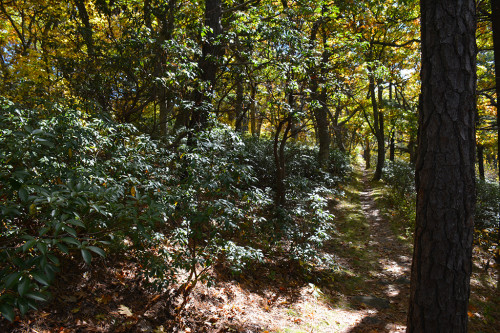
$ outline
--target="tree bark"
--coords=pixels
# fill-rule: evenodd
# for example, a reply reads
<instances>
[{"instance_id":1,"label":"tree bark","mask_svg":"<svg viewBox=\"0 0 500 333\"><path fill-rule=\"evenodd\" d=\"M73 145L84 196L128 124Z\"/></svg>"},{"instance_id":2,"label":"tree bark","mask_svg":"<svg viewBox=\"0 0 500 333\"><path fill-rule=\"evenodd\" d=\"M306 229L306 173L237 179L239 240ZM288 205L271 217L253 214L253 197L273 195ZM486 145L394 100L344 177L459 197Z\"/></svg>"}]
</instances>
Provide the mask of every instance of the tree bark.
<instances>
[{"instance_id":1,"label":"tree bark","mask_svg":"<svg viewBox=\"0 0 500 333\"><path fill-rule=\"evenodd\" d=\"M381 178L385 160L384 120L383 114L378 107L381 105L382 93L380 84L378 84L378 102L375 93L375 80L374 76L373 71L370 70L369 77L369 91L371 99L374 120L373 123L374 134L376 138L377 142L377 160L376 169L372 180L380 180Z\"/></svg>"},{"instance_id":2,"label":"tree bark","mask_svg":"<svg viewBox=\"0 0 500 333\"><path fill-rule=\"evenodd\" d=\"M364 151L363 156L365 160L365 169L367 170L371 168L371 153L370 142L367 135L367 137L365 139L365 147Z\"/></svg>"},{"instance_id":3,"label":"tree bark","mask_svg":"<svg viewBox=\"0 0 500 333\"><path fill-rule=\"evenodd\" d=\"M390 142L389 159L392 162L394 162L395 158L395 131L394 129L391 133Z\"/></svg>"},{"instance_id":4,"label":"tree bark","mask_svg":"<svg viewBox=\"0 0 500 333\"><path fill-rule=\"evenodd\" d=\"M472 247L475 201L475 95L476 85L475 2L471 0L460 1L448 0L421 0L421 23L422 59L421 79L422 85L419 119L418 154L416 169L416 186L417 192L416 223L407 332L449 332L458 333L467 332L467 312L470 289L470 277L472 266Z\"/></svg>"},{"instance_id":5,"label":"tree bark","mask_svg":"<svg viewBox=\"0 0 500 333\"><path fill-rule=\"evenodd\" d=\"M481 180L485 180L484 167L484 146L481 144L477 144L477 159L478 167L479 177Z\"/></svg>"},{"instance_id":6,"label":"tree bark","mask_svg":"<svg viewBox=\"0 0 500 333\"><path fill-rule=\"evenodd\" d=\"M276 169L276 181L275 204L276 206L281 207L285 206L286 202L286 189L284 181L286 176L286 168L285 153L284 151L286 143L289 137L289 133L291 129L291 125L292 117L288 117L279 123L274 136L273 151ZM285 129L282 137L280 140L280 133L285 125Z\"/></svg>"}]
</instances>

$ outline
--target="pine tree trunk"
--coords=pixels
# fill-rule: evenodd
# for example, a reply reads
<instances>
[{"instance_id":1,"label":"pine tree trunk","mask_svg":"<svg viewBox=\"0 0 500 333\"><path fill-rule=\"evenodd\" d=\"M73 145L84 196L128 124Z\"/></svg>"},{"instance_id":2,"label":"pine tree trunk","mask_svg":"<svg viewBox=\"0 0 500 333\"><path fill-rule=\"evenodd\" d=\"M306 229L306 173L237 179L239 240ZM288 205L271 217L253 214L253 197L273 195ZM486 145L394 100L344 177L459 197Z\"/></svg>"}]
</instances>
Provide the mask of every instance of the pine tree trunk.
<instances>
[{"instance_id":1,"label":"pine tree trunk","mask_svg":"<svg viewBox=\"0 0 500 333\"><path fill-rule=\"evenodd\" d=\"M473 0L460 1L448 0L421 0L421 18L422 64L421 74L422 90L419 120L418 155L416 169L416 184L417 194L416 223L407 332L467 333L467 312L470 289L470 277L472 266L472 247L475 200L475 95L476 83L475 4Z\"/></svg>"}]
</instances>

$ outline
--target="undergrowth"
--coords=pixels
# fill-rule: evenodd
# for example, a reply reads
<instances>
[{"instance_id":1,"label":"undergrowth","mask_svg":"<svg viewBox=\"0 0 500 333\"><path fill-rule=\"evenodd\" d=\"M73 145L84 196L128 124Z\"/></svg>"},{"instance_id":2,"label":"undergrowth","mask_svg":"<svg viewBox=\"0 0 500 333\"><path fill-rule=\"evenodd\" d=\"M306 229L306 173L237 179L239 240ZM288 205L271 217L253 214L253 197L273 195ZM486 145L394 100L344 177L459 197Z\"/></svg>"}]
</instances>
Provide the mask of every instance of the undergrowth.
<instances>
[{"instance_id":1,"label":"undergrowth","mask_svg":"<svg viewBox=\"0 0 500 333\"><path fill-rule=\"evenodd\" d=\"M11 322L18 311L22 315L50 298L49 288L58 279L63 263L91 265L94 257L117 253L124 254L143 267L143 280L156 290L175 289L173 295L179 299L176 311L181 311L194 285L200 281L210 282L209 270L216 263L225 262L236 275L251 263L260 262L277 254L296 262L317 263L323 259L318 250L328 237L333 218L326 208L335 186L349 174L349 160L336 151L332 153L330 173L321 171L316 161L317 150L298 144L288 144L287 150L286 206L275 207L272 199L275 185L270 141L243 138L224 125L216 125L208 131L193 134L174 145L175 137L166 138L165 142L156 141L141 133L131 125L118 124L104 118L57 106L44 110L26 110L2 99L0 107L0 237L0 312Z\"/></svg>"}]
</instances>

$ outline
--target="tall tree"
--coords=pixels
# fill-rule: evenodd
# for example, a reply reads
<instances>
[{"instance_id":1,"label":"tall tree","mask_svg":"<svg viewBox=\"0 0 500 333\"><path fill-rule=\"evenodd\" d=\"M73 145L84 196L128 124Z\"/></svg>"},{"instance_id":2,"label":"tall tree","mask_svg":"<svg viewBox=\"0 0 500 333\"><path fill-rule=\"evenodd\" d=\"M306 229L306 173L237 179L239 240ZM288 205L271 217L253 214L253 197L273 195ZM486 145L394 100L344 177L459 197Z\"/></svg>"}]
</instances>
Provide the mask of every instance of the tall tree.
<instances>
[{"instance_id":1,"label":"tall tree","mask_svg":"<svg viewBox=\"0 0 500 333\"><path fill-rule=\"evenodd\" d=\"M475 157L475 93L476 85L475 2L471 0L460 1L446 0L421 0L421 39L422 43L421 100L419 119L418 158L416 168L417 205L416 212L416 227L411 278L411 290L407 332L467 332L467 311L470 288L470 277L472 265L472 247L475 199L474 161Z\"/></svg>"}]
</instances>

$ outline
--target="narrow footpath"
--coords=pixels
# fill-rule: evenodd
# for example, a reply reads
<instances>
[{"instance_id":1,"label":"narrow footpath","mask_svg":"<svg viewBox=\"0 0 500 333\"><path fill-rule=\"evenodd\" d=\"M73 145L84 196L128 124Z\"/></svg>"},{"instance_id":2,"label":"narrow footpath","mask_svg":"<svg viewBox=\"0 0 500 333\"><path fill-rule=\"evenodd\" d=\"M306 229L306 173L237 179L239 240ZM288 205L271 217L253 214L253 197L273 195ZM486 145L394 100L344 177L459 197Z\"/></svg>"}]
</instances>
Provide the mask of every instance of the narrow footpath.
<instances>
[{"instance_id":1,"label":"narrow footpath","mask_svg":"<svg viewBox=\"0 0 500 333\"><path fill-rule=\"evenodd\" d=\"M362 189L359 194L359 199L363 214L369 229L369 237L365 249L368 255L368 261L364 263L359 263L358 270L366 269L364 285L360 294L352 297L353 300L373 310L372 314L366 317L352 329L348 332L404 332L409 295L411 260L411 253L408 245L399 240L391 229L387 216L382 215L375 201L375 195L370 184L370 175L363 170L362 183Z\"/></svg>"}]
</instances>

